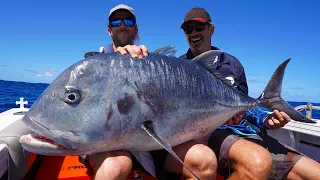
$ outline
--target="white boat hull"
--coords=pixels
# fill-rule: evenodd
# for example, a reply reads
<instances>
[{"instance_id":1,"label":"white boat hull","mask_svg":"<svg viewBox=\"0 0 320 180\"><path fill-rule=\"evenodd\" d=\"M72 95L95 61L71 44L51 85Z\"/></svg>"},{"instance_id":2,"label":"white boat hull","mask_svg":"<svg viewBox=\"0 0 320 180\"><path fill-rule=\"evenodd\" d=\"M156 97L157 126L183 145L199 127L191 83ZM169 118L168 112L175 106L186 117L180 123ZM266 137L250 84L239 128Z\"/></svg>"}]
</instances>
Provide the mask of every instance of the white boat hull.
<instances>
[{"instance_id":1,"label":"white boat hull","mask_svg":"<svg viewBox=\"0 0 320 180\"><path fill-rule=\"evenodd\" d=\"M305 126L295 122L290 122L288 125L283 128L276 130L268 130L268 135L280 141L281 142L290 146L309 157L319 162L320 162L320 122L316 123L318 124L311 125L311 128L319 130L317 131L313 131L309 129L305 129ZM290 127L290 124L293 125L291 124L296 125L295 128ZM310 126L310 124L307 125Z\"/></svg>"}]
</instances>

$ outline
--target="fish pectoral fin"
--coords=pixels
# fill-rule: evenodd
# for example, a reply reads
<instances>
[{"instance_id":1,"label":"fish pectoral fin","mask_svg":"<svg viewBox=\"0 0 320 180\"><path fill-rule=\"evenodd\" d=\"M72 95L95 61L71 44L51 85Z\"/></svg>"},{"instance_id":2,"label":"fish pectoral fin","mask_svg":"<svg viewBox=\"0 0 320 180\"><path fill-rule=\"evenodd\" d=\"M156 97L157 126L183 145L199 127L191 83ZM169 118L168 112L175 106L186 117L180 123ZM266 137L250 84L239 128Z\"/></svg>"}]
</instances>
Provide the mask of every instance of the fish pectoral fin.
<instances>
[{"instance_id":1,"label":"fish pectoral fin","mask_svg":"<svg viewBox=\"0 0 320 180\"><path fill-rule=\"evenodd\" d=\"M130 151L130 152L137 160L147 172L149 172L152 176L156 177L155 167L153 159L150 152L144 152Z\"/></svg>"},{"instance_id":2,"label":"fish pectoral fin","mask_svg":"<svg viewBox=\"0 0 320 180\"><path fill-rule=\"evenodd\" d=\"M193 174L196 179L200 179L197 175L190 170L186 165L178 156L173 150L170 144L168 143L155 133L155 132L152 126L153 125L152 121L145 121L141 126L142 129L147 132L148 135L150 136L165 149L177 160L185 167L189 170L191 174Z\"/></svg>"},{"instance_id":3,"label":"fish pectoral fin","mask_svg":"<svg viewBox=\"0 0 320 180\"><path fill-rule=\"evenodd\" d=\"M205 52L193 58L192 60L197 62L201 64L201 65L207 69L211 69L213 65L218 59L218 56L224 51L218 50L212 50Z\"/></svg>"}]
</instances>

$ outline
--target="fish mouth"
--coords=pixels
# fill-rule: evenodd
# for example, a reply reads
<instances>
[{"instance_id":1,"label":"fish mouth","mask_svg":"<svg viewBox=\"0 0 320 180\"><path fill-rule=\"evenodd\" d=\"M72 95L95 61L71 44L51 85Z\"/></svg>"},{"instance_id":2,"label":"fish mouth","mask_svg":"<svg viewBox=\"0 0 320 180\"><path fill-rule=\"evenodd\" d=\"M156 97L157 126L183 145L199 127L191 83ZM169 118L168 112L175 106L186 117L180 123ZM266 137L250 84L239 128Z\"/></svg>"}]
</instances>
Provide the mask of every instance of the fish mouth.
<instances>
[{"instance_id":1,"label":"fish mouth","mask_svg":"<svg viewBox=\"0 0 320 180\"><path fill-rule=\"evenodd\" d=\"M36 133L34 133L29 134L20 136L20 142L23 147L25 150L39 154L47 155L64 154L73 154L76 152L76 148L74 146L72 141L68 140L66 140L63 136L63 134L70 134L70 132L53 131L49 129L41 124L35 121L30 117L26 114L22 120L26 125L29 128Z\"/></svg>"},{"instance_id":2,"label":"fish mouth","mask_svg":"<svg viewBox=\"0 0 320 180\"><path fill-rule=\"evenodd\" d=\"M69 148L59 144L52 140L46 137L36 133L33 133L31 134L24 135L20 137L20 142L24 149L28 150L26 151L34 152L38 154L42 154L46 155L50 154L54 154L58 153L58 152L54 153L55 151L59 151L59 154L60 153L64 151L73 151Z\"/></svg>"}]
</instances>

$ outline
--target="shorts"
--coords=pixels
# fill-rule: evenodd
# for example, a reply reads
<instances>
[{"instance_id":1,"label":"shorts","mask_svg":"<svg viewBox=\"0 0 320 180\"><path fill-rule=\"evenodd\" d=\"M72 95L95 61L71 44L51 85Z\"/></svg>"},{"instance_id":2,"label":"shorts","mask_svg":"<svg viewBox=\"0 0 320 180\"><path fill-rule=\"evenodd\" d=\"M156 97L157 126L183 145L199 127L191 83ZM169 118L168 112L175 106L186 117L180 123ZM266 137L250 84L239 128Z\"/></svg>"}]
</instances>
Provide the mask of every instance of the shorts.
<instances>
[{"instance_id":1,"label":"shorts","mask_svg":"<svg viewBox=\"0 0 320 180\"><path fill-rule=\"evenodd\" d=\"M300 160L303 155L289 146L281 143L277 140L271 137L264 133L259 133L258 135L246 136L239 135L235 134L232 130L227 129L223 130L216 130L211 136L208 143L209 147L211 147L215 153L219 162L218 173L227 178L233 171L229 160L228 153L231 147L237 140L244 139L255 143L262 146L268 150L272 158L272 167L269 179L281 179L286 176L295 164Z\"/></svg>"},{"instance_id":2,"label":"shorts","mask_svg":"<svg viewBox=\"0 0 320 180\"><path fill-rule=\"evenodd\" d=\"M164 165L165 167L165 162L169 153L165 149L161 149L161 150L152 151L150 152L154 161L156 174L157 179L162 180L169 180L167 179L174 180L179 180L181 179L181 175L179 174L169 173L171 172L166 171Z\"/></svg>"}]
</instances>

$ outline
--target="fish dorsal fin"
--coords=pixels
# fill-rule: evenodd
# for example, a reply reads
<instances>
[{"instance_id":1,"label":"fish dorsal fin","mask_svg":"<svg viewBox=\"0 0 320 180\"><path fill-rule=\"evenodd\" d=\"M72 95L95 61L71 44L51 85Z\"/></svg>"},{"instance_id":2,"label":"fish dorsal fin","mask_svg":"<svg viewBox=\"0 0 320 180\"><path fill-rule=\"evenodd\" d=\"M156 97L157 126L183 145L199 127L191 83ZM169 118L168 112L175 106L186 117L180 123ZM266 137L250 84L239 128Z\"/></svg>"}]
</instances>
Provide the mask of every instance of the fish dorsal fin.
<instances>
[{"instance_id":1,"label":"fish dorsal fin","mask_svg":"<svg viewBox=\"0 0 320 180\"><path fill-rule=\"evenodd\" d=\"M92 52L88 52L84 54L84 58L85 58L99 54L101 54L101 52L91 51Z\"/></svg>"},{"instance_id":2,"label":"fish dorsal fin","mask_svg":"<svg viewBox=\"0 0 320 180\"><path fill-rule=\"evenodd\" d=\"M157 135L153 128L153 123L150 121L145 121L141 126L142 129L152 138L165 149L179 162L185 167L186 167L189 172L198 180L201 179L187 166L186 165L173 150L170 144L165 141L164 139Z\"/></svg>"},{"instance_id":3,"label":"fish dorsal fin","mask_svg":"<svg viewBox=\"0 0 320 180\"><path fill-rule=\"evenodd\" d=\"M154 52L156 54L168 56L171 57L169 56L174 56L177 51L174 46L168 45L166 46L165 46L161 48L156 49Z\"/></svg>"},{"instance_id":4,"label":"fish dorsal fin","mask_svg":"<svg viewBox=\"0 0 320 180\"><path fill-rule=\"evenodd\" d=\"M224 51L218 50L212 50L205 52L193 58L192 60L197 62L204 66L206 69L210 69L217 60L218 56Z\"/></svg>"}]
</instances>

